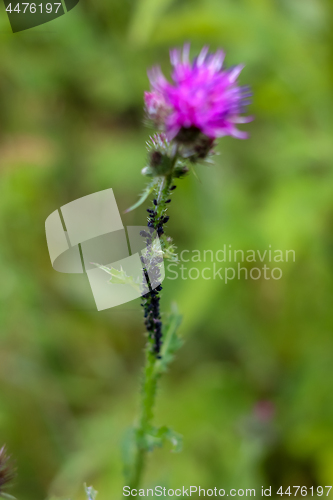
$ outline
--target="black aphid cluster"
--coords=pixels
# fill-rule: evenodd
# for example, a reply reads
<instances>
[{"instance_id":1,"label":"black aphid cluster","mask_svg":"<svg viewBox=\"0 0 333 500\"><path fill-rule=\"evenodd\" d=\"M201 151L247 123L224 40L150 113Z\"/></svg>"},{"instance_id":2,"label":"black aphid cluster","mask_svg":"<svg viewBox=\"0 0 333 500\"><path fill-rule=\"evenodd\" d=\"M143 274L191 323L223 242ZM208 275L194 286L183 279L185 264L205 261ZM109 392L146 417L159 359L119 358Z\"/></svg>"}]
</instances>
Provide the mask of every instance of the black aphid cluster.
<instances>
[{"instance_id":1,"label":"black aphid cluster","mask_svg":"<svg viewBox=\"0 0 333 500\"><path fill-rule=\"evenodd\" d=\"M164 216L158 217L157 209L158 203L154 198L154 209L147 209L148 215L148 231L141 231L140 235L146 239L146 256L141 258L144 273L143 284L143 291L146 292L142 295L143 299L142 305L144 309L145 325L149 336L153 341L153 351L157 358L160 358L160 352L162 344L162 324L160 312L160 299L159 292L163 289L160 284L161 276L159 265L163 261L163 257L157 257L152 254L151 247L153 240L154 232L157 232L158 237L162 236L164 232L163 226L168 222L170 216ZM170 203L172 199L168 199L163 203ZM176 186L172 186L170 190L176 189Z\"/></svg>"}]
</instances>

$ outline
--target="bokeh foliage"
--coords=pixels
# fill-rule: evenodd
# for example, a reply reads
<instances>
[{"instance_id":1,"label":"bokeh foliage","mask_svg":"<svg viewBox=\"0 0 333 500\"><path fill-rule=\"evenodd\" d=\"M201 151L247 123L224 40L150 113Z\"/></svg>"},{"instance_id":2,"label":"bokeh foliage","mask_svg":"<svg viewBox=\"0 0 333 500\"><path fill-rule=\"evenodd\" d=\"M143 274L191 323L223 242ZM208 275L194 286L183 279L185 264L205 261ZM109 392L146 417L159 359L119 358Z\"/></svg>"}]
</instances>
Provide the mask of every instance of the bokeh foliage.
<instances>
[{"instance_id":1,"label":"bokeh foliage","mask_svg":"<svg viewBox=\"0 0 333 500\"><path fill-rule=\"evenodd\" d=\"M184 435L184 451L179 455L158 449L148 466L145 487L160 484L172 487L195 484L205 487L243 488L287 485L327 485L333 483L333 347L332 326L333 258L333 98L333 8L330 0L99 0L82 0L75 9L52 23L12 35L3 5L0 10L1 49L0 74L0 438L16 458L19 475L12 493L22 500L84 498L83 483L94 484L100 499L120 497L122 485L121 444L136 411L138 382L143 358L143 330L139 301L97 314L85 278L55 273L50 265L44 234L44 220L55 208L80 197L112 186L122 212L134 202L145 181L139 173L145 162L145 142L150 132L142 125L142 92L148 88L146 68L159 61L168 72L168 48L191 40L193 54L205 44L227 50L227 65L246 63L241 82L253 87L255 121L246 127L252 132L250 140L221 139L215 167L198 167L199 182L193 175L179 182L170 210L169 230L179 249L219 250L224 244L243 249L295 249L297 262L285 264L281 281L234 281L226 284L218 280L165 280L163 300L166 311L175 300L184 318L181 332L186 341L164 383L158 401L157 424L166 423ZM146 217L144 208L123 216L124 225L142 225ZM274 407L274 417L265 420L265 404Z\"/></svg>"}]
</instances>

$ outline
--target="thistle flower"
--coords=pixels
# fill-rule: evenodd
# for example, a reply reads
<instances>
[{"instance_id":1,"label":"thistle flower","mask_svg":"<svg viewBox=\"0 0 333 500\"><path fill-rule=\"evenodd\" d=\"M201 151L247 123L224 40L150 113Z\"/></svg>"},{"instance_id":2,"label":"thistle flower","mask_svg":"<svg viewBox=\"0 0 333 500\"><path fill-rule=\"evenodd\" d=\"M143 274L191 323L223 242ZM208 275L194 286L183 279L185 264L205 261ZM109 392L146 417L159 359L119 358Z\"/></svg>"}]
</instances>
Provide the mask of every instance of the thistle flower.
<instances>
[{"instance_id":1,"label":"thistle flower","mask_svg":"<svg viewBox=\"0 0 333 500\"><path fill-rule=\"evenodd\" d=\"M5 445L0 450L0 497L9 498L13 498L5 492L6 487L9 485L15 476L15 470L10 462L10 456L7 455Z\"/></svg>"},{"instance_id":2,"label":"thistle flower","mask_svg":"<svg viewBox=\"0 0 333 500\"><path fill-rule=\"evenodd\" d=\"M146 454L156 446L161 446L166 438L174 444L180 441L180 436L165 426L158 428L153 426L154 409L158 379L167 368L175 353L183 343L176 332L182 320L176 310L165 320L160 310L161 274L160 265L164 258L174 262L178 261L172 239L165 235L165 227L169 220L167 213L175 187L174 181L186 175L192 165L202 161L210 162L210 158L214 153L215 139L227 135L246 139L247 134L237 129L235 124L250 122L251 118L241 116L251 94L248 88L239 86L237 80L243 65L228 69L222 69L224 55L222 51L218 51L214 54L208 54L208 48L204 47L197 58L191 63L188 56L190 47L187 43L182 52L178 50L171 50L171 62L173 66L172 83L168 82L158 66L148 72L152 90L144 94L146 114L160 132L151 137L148 143L148 161L141 173L150 178L146 187L138 200L127 212L140 206L150 195L155 194L148 211L147 229L140 232L146 243L146 251L142 252L141 261L143 269L141 295L147 339L146 350L146 361L142 379L141 408L134 434L134 453L129 462L127 483L131 489L137 489L141 481ZM160 253L157 257L152 247L152 238L155 231L159 239ZM180 447L176 444L178 452Z\"/></svg>"},{"instance_id":3,"label":"thistle flower","mask_svg":"<svg viewBox=\"0 0 333 500\"><path fill-rule=\"evenodd\" d=\"M144 98L147 115L159 129L164 131L169 141L174 139L181 143L193 143L202 134L212 140L227 135L242 139L247 138L248 134L235 128L237 124L250 122L253 118L240 116L249 102L248 98L251 94L249 87L239 86L237 80L244 65L240 65L227 69L222 69L224 53L220 50L213 54L208 54L208 47L204 47L197 58L190 62L189 57L190 45L186 43L182 52L176 48L170 52L170 57L173 68L172 77L173 83L168 82L158 66L151 69L148 73L151 86L151 92L145 92Z\"/></svg>"}]
</instances>

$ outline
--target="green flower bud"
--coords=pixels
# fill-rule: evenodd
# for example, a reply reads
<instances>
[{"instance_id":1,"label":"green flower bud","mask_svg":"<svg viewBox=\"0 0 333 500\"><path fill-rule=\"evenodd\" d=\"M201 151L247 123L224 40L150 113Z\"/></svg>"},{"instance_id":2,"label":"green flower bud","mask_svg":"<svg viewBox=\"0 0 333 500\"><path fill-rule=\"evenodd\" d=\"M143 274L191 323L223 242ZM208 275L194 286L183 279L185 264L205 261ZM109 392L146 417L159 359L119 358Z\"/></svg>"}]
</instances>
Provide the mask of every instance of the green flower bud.
<instances>
[{"instance_id":1,"label":"green flower bud","mask_svg":"<svg viewBox=\"0 0 333 500\"><path fill-rule=\"evenodd\" d=\"M151 150L149 156L149 167L153 173L152 176L164 176L169 174L171 170L172 166L172 162L171 158L167 155L158 150Z\"/></svg>"}]
</instances>

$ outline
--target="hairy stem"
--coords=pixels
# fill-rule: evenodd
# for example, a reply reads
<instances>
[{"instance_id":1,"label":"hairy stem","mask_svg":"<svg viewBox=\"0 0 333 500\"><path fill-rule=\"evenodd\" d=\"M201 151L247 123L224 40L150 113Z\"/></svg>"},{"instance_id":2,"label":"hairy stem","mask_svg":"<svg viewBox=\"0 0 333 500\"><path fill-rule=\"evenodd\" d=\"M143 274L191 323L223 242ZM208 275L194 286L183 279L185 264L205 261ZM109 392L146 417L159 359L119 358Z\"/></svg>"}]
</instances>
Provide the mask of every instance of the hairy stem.
<instances>
[{"instance_id":1,"label":"hairy stem","mask_svg":"<svg viewBox=\"0 0 333 500\"><path fill-rule=\"evenodd\" d=\"M147 436L152 426L157 387L157 382L160 374L155 369L156 362L160 359L160 347L162 343L161 338L156 338L157 334L151 331L151 325L159 323L161 329L161 321L159 313L159 294L161 286L155 290L151 290L144 298L145 315L148 339L145 351L145 364L141 395L141 412L136 432L136 446L135 455L129 487L137 489L141 481L149 448L147 441ZM154 229L158 231L158 225L163 234L161 219L166 208L166 204L169 196L173 178L173 169L176 162L176 153L173 158L173 163L171 173L166 177L162 177L159 186L157 199L154 200L153 216L154 224Z\"/></svg>"},{"instance_id":2,"label":"hairy stem","mask_svg":"<svg viewBox=\"0 0 333 500\"><path fill-rule=\"evenodd\" d=\"M152 425L156 393L158 375L155 370L155 366L157 359L153 352L151 350L151 346L148 341L146 348L146 359L142 389L142 396L141 413L137 430L136 431L136 449L132 475L130 482L130 488L133 489L133 488L137 489L140 484L146 461L146 457L148 450L146 441L146 437Z\"/></svg>"}]
</instances>

